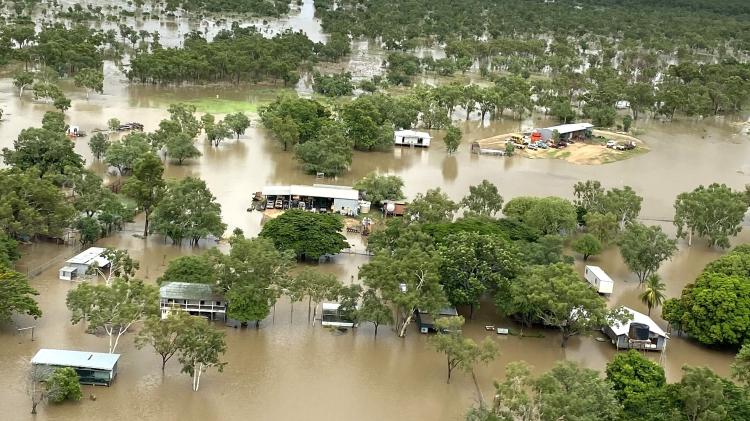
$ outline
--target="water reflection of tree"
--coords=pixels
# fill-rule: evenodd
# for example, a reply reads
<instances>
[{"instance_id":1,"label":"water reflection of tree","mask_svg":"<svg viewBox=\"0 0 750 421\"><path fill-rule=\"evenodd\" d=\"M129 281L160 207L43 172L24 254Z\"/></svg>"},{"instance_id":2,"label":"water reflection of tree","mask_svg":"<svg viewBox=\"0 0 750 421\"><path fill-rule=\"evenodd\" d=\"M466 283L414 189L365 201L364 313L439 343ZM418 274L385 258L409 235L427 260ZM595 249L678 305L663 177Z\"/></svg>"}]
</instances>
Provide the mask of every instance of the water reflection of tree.
<instances>
[{"instance_id":1,"label":"water reflection of tree","mask_svg":"<svg viewBox=\"0 0 750 421\"><path fill-rule=\"evenodd\" d=\"M442 173L444 181L454 181L458 176L458 164L456 156L448 156L443 160L442 167Z\"/></svg>"}]
</instances>

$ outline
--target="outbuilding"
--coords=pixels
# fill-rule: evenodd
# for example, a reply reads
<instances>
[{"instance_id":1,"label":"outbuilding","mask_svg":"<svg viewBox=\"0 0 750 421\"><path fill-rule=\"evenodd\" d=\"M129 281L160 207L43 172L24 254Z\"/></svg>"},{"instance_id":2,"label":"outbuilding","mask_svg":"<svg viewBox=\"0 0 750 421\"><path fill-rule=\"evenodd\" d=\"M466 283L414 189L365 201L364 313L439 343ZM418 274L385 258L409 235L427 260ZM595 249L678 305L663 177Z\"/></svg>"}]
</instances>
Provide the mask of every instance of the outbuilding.
<instances>
[{"instance_id":1,"label":"outbuilding","mask_svg":"<svg viewBox=\"0 0 750 421\"><path fill-rule=\"evenodd\" d=\"M610 325L603 328L603 332L609 337L618 350L623 349L632 349L662 351L665 349L668 336L650 317L627 307L622 307L622 309L631 314L633 318L629 321L624 323L615 322Z\"/></svg>"},{"instance_id":2,"label":"outbuilding","mask_svg":"<svg viewBox=\"0 0 750 421\"><path fill-rule=\"evenodd\" d=\"M97 247L92 247L67 260L65 266L59 270L59 279L71 281L77 277L85 275L88 272L89 268L96 264L96 266L103 269L108 267L110 264L109 260L103 256L106 250L105 248Z\"/></svg>"},{"instance_id":3,"label":"outbuilding","mask_svg":"<svg viewBox=\"0 0 750 421\"><path fill-rule=\"evenodd\" d=\"M399 130L394 132L394 144L398 146L408 146L425 147L429 147L431 141L431 137L429 133L417 131L409 130Z\"/></svg>"},{"instance_id":4,"label":"outbuilding","mask_svg":"<svg viewBox=\"0 0 750 421\"><path fill-rule=\"evenodd\" d=\"M347 186L341 186L321 184L315 184L311 186L299 185L265 186L260 193L266 199L268 208L286 209L295 208L320 212L332 212L355 216L359 213L359 191Z\"/></svg>"},{"instance_id":5,"label":"outbuilding","mask_svg":"<svg viewBox=\"0 0 750 421\"><path fill-rule=\"evenodd\" d=\"M223 296L214 292L211 285L196 283L174 282L169 282L162 285L159 290L160 298L160 308L162 318L166 318L171 310L177 309L181 309L195 316L204 316L211 320L226 320L226 311L227 307L226 302Z\"/></svg>"},{"instance_id":6,"label":"outbuilding","mask_svg":"<svg viewBox=\"0 0 750 421\"><path fill-rule=\"evenodd\" d=\"M565 141L573 139L584 139L590 137L591 130L593 129L593 125L589 123L575 123L571 124L566 124L544 128L540 128L535 131L541 134L541 139L546 142L551 140L555 131L559 133L561 140Z\"/></svg>"},{"instance_id":7,"label":"outbuilding","mask_svg":"<svg viewBox=\"0 0 750 421\"><path fill-rule=\"evenodd\" d=\"M603 269L597 266L585 265L584 275L585 279L601 294L610 294L613 292L614 282Z\"/></svg>"},{"instance_id":8,"label":"outbuilding","mask_svg":"<svg viewBox=\"0 0 750 421\"><path fill-rule=\"evenodd\" d=\"M74 369L78 375L80 384L103 385L110 386L116 376L120 354L101 353L80 351L49 349L40 349L31 361L32 365L51 368L70 367Z\"/></svg>"},{"instance_id":9,"label":"outbuilding","mask_svg":"<svg viewBox=\"0 0 750 421\"><path fill-rule=\"evenodd\" d=\"M458 316L458 313L455 307L446 307L441 309L435 314L419 309L416 310L416 319L420 332L425 334L436 330L434 321L440 318Z\"/></svg>"}]
</instances>

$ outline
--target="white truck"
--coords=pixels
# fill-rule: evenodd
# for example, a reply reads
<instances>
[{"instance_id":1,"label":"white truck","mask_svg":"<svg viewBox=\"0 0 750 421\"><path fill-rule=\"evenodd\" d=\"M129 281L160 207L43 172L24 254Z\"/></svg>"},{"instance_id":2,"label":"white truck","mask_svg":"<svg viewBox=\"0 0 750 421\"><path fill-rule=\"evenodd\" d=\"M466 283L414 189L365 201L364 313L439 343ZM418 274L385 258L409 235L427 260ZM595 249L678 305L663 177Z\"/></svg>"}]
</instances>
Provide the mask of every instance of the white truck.
<instances>
[{"instance_id":1,"label":"white truck","mask_svg":"<svg viewBox=\"0 0 750 421\"><path fill-rule=\"evenodd\" d=\"M603 294L610 294L613 292L614 282L600 267L588 265L585 266L584 277L592 286L596 288L598 293Z\"/></svg>"}]
</instances>

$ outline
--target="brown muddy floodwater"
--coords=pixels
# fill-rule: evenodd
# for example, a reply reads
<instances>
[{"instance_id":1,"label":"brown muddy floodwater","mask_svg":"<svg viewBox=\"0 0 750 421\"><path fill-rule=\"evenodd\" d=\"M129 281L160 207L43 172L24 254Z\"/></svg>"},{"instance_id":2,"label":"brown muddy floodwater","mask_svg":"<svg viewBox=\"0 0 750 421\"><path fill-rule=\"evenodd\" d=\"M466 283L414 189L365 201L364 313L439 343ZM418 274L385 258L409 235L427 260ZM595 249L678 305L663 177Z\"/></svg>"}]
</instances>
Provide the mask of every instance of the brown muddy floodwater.
<instances>
[{"instance_id":1,"label":"brown muddy floodwater","mask_svg":"<svg viewBox=\"0 0 750 421\"><path fill-rule=\"evenodd\" d=\"M457 420L477 400L471 377L459 372L450 386L445 383L445 360L426 346L425 337L412 328L406 339L399 339L386 327L374 341L370 325L340 335L307 323L306 304L297 304L293 322L288 302L282 301L260 330L226 328L228 347L225 373L210 371L203 376L200 392L192 392L189 379L173 360L162 377L157 356L150 349L135 350L131 332L120 341L120 372L111 388L84 387L84 401L42 407L37 419L73 420L114 419L172 420L185 419L327 420L340 419L376 420L395 419ZM371 171L396 174L404 178L407 196L439 186L457 200L484 178L496 184L506 199L521 195L556 195L570 198L575 181L596 178L608 187L630 185L645 198L641 217L674 233L669 220L676 194L717 180L738 189L750 182L748 159L750 144L735 125L721 121L637 122L652 151L629 160L598 166L579 166L557 160L473 156L468 151L471 140L547 122L541 116L521 122L507 119L484 126L473 120L462 124L465 140L455 155L447 156L439 138L429 150L398 149L381 153L356 153L350 173L329 182L346 185ZM177 178L191 175L203 178L221 203L229 231L238 226L251 236L259 233L261 214L246 211L252 194L268 183L315 183L314 177L303 174L291 154L285 152L260 128L253 128L238 141L228 140L216 149L198 141L204 156L183 166L167 165L166 176ZM36 321L21 317L0 329L0 420L31 419L23 380L28 360L40 347L105 351L107 338L86 334L82 326L71 326L64 296L74 285L56 279L57 263L30 281L39 291L44 317ZM105 95L94 95L88 102L80 91L72 93L73 107L68 111L69 121L88 131L105 126L108 118L141 122L151 131L166 114L166 102L204 97L253 101L252 89L222 88L159 89L148 87L127 87L114 67L108 64ZM573 338L564 350L555 331L543 331L544 338L496 337L502 354L495 362L478 370L478 379L486 397L492 398L492 380L503 375L503 367L510 361L525 359L539 372L549 369L557 360L569 359L600 371L616 352L611 345L587 337ZM196 248L171 246L156 236L144 241L132 235L140 231L142 220L137 220L124 231L99 243L126 249L141 262L140 276L154 283L171 259L179 255L201 252L213 244L202 244ZM682 338L672 338L665 353L648 355L665 366L669 380L679 379L682 364L706 365L726 376L732 354L703 347ZM33 103L29 97L19 100L8 78L0 81L0 103L6 113L0 126L0 147L10 147L21 129L38 124L49 105ZM659 270L668 284L668 296L674 296L720 253L698 242L690 249L681 243L680 252ZM616 279L615 293L608 299L611 305L625 304L645 312L637 297L637 284L614 248L593 259ZM356 278L357 270L367 257L343 254L319 268L335 273L344 283ZM21 270L71 252L64 246L39 244L26 248ZM513 326L510 322L498 319L490 305L484 305L465 331L475 339L488 335L483 325ZM76 149L97 172L105 173L101 163L94 163L85 138L76 141ZM36 340L15 332L15 328L36 324ZM747 242L749 235L744 231L734 242ZM362 245L356 237L350 237L352 243Z\"/></svg>"}]
</instances>

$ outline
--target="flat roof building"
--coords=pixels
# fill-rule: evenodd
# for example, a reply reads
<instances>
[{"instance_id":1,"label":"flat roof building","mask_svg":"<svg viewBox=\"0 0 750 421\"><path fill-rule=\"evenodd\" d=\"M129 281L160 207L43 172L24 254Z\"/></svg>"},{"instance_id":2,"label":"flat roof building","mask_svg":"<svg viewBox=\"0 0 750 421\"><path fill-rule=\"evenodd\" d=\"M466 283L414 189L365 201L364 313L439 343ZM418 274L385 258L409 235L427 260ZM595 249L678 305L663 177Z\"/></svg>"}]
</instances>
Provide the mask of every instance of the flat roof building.
<instances>
[{"instance_id":1,"label":"flat roof building","mask_svg":"<svg viewBox=\"0 0 750 421\"><path fill-rule=\"evenodd\" d=\"M314 209L319 211L340 213L348 215L357 215L359 208L359 191L347 186L341 186L321 184L313 184L312 186L300 185L279 185L263 187L261 194L267 201L280 202L280 206L275 207L284 209L297 208L309 210Z\"/></svg>"},{"instance_id":2,"label":"flat roof building","mask_svg":"<svg viewBox=\"0 0 750 421\"><path fill-rule=\"evenodd\" d=\"M86 250L78 254L67 260L65 266L59 270L59 279L69 281L86 274L91 266L95 264L100 268L106 268L110 263L108 259L102 256L102 255L107 249L99 247L91 247Z\"/></svg>"},{"instance_id":3,"label":"flat roof building","mask_svg":"<svg viewBox=\"0 0 750 421\"><path fill-rule=\"evenodd\" d=\"M223 296L214 292L212 286L207 284L178 282L169 282L162 285L159 290L160 300L160 309L162 318L166 318L171 310L177 309L181 309L195 316L203 316L213 320L217 319L226 320L226 302Z\"/></svg>"},{"instance_id":4,"label":"flat roof building","mask_svg":"<svg viewBox=\"0 0 750 421\"><path fill-rule=\"evenodd\" d=\"M117 365L121 354L114 354L80 351L49 349L40 349L31 361L32 365L54 368L65 367L70 367L74 369L78 375L80 383L84 384L101 385L110 385L114 379L117 373Z\"/></svg>"},{"instance_id":5,"label":"flat roof building","mask_svg":"<svg viewBox=\"0 0 750 421\"><path fill-rule=\"evenodd\" d=\"M431 137L429 133L417 131L409 130L399 130L394 132L394 144L398 146L406 146L429 147L431 141Z\"/></svg>"}]
</instances>

